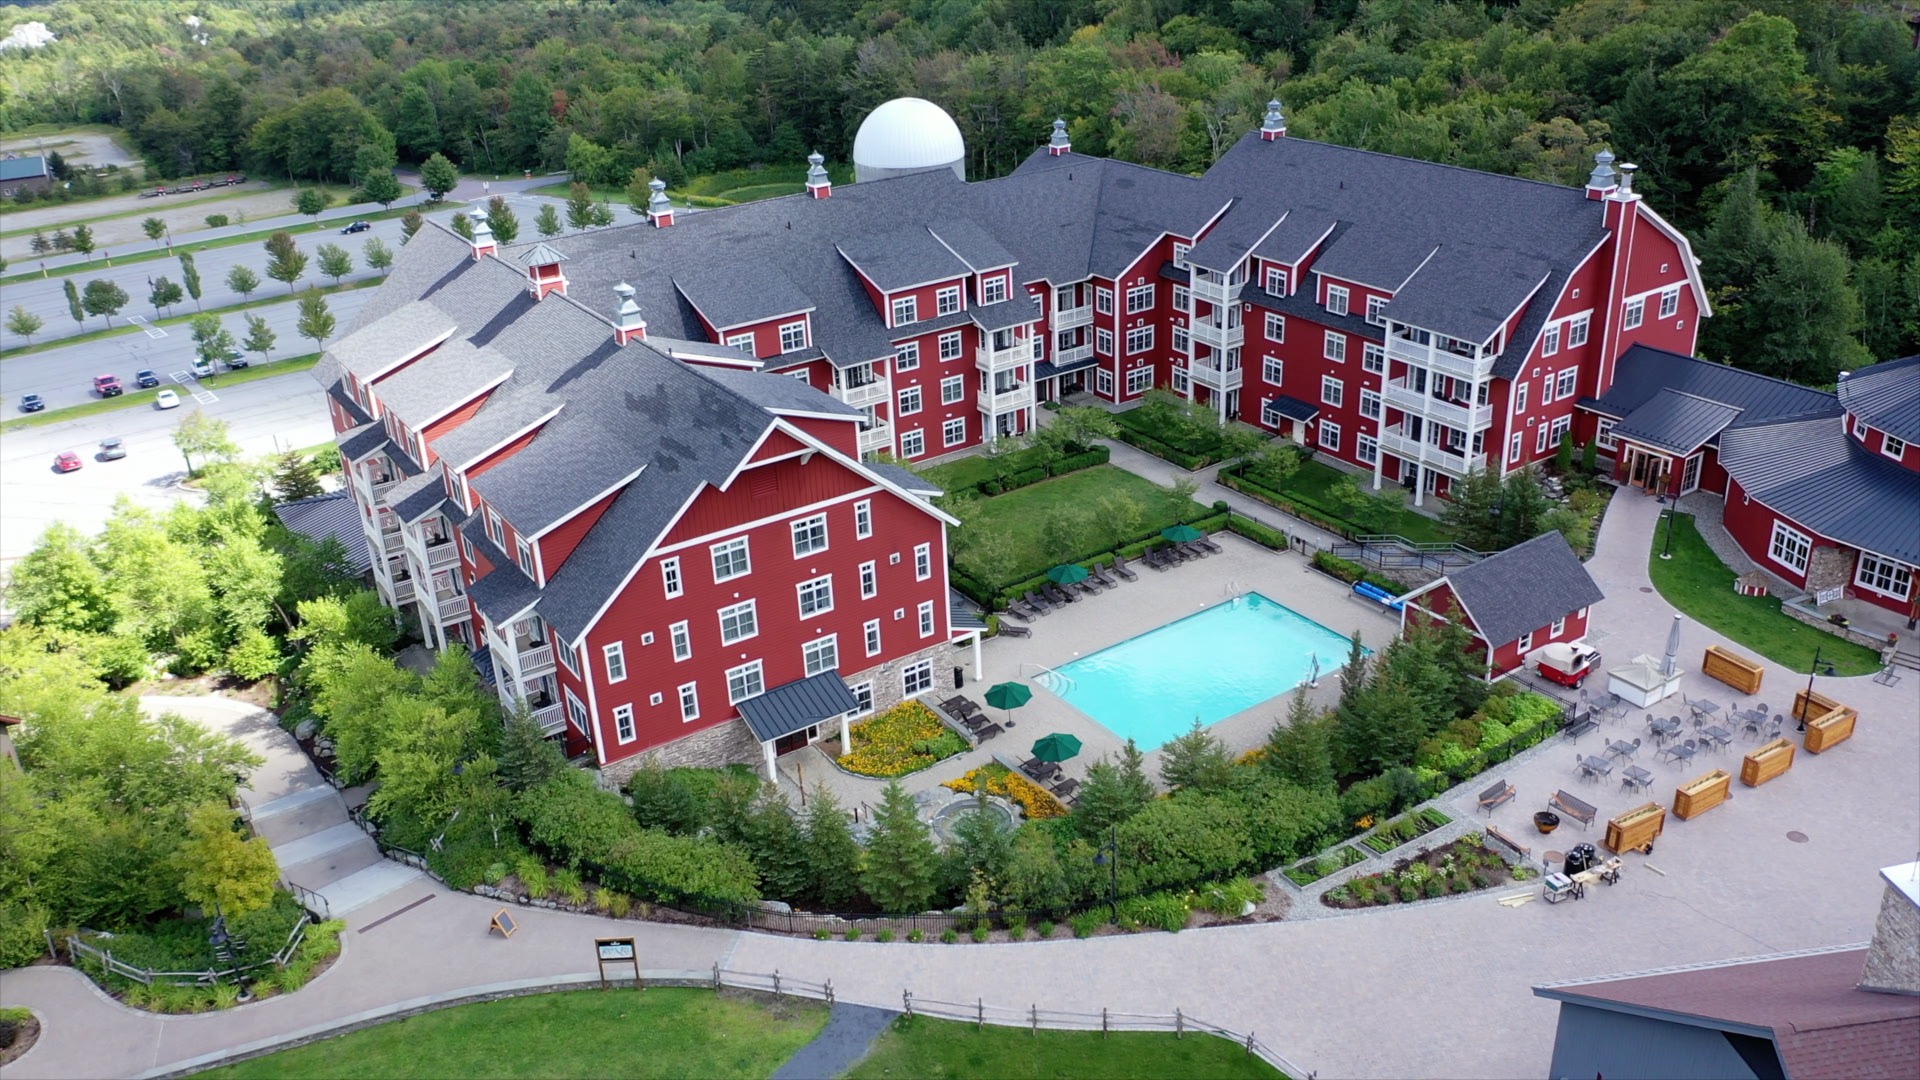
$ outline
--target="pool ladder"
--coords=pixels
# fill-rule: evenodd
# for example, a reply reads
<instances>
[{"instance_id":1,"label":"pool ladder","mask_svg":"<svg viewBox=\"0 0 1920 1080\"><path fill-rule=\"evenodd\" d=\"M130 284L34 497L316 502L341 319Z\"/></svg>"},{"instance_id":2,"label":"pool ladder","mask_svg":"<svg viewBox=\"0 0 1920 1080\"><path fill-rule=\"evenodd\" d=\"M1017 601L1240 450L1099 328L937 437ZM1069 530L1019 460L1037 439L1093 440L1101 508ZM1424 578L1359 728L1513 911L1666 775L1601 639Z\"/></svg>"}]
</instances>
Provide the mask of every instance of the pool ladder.
<instances>
[{"instance_id":1,"label":"pool ladder","mask_svg":"<svg viewBox=\"0 0 1920 1080\"><path fill-rule=\"evenodd\" d=\"M1040 674L1033 680L1060 697L1071 693L1077 688L1077 684L1073 678L1044 665L1032 664L1031 666L1038 669Z\"/></svg>"}]
</instances>

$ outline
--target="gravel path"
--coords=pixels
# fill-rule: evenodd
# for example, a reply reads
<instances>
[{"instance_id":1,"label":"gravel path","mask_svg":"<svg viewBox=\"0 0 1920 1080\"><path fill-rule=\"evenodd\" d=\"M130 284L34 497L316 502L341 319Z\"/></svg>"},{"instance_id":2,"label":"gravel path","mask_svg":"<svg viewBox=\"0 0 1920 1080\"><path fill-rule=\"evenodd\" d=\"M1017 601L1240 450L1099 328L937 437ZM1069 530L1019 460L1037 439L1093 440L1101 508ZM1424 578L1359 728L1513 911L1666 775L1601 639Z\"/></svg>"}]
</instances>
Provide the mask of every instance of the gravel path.
<instances>
[{"instance_id":1,"label":"gravel path","mask_svg":"<svg viewBox=\"0 0 1920 1080\"><path fill-rule=\"evenodd\" d=\"M812 1042L803 1047L773 1074L772 1080L830 1080L843 1074L867 1055L873 1043L900 1013L895 1011L859 1005L835 1004L828 1023Z\"/></svg>"}]
</instances>

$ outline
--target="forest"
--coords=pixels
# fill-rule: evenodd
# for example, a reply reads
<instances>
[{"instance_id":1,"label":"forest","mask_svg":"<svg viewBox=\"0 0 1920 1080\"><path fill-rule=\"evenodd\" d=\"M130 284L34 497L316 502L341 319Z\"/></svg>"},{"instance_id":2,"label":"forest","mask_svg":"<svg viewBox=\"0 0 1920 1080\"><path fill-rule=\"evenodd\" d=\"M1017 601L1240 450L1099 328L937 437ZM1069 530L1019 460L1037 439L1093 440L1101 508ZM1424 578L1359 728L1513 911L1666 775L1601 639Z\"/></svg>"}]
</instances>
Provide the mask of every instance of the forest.
<instances>
[{"instance_id":1,"label":"forest","mask_svg":"<svg viewBox=\"0 0 1920 1080\"><path fill-rule=\"evenodd\" d=\"M1718 313L1701 335L1704 355L1770 374L1825 385L1840 371L1920 349L1920 56L1904 8L1878 0L672 0L417 3L403 0L65 1L0 9L8 23L40 19L59 37L51 47L0 52L0 129L94 123L118 126L160 177L240 167L304 179L356 180L365 169L443 154L473 173L563 168L596 187L624 188L637 168L672 182L723 169L796 166L810 149L844 161L859 120L879 102L907 93L935 100L955 117L968 141L970 176L1004 174L1040 143L1055 115L1070 122L1076 150L1194 173L1203 170L1279 96L1297 136L1562 183L1579 183L1602 146L1637 164L1650 204L1694 236Z\"/></svg>"}]
</instances>

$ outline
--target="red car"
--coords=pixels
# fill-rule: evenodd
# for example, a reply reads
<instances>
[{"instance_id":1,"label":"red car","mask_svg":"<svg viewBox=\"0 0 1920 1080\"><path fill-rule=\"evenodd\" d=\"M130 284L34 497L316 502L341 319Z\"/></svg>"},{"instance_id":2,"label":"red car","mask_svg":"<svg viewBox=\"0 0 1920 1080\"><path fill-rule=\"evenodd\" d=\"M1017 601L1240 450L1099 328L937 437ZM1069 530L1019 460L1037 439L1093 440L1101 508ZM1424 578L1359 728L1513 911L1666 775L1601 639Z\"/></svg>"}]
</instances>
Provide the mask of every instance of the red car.
<instances>
[{"instance_id":1,"label":"red car","mask_svg":"<svg viewBox=\"0 0 1920 1080\"><path fill-rule=\"evenodd\" d=\"M56 455L54 466L55 470L60 473L67 473L81 469L83 464L81 457L76 452L66 451Z\"/></svg>"},{"instance_id":2,"label":"red car","mask_svg":"<svg viewBox=\"0 0 1920 1080\"><path fill-rule=\"evenodd\" d=\"M94 377L93 382L93 389L103 398L122 395L123 389L116 375L102 374Z\"/></svg>"}]
</instances>

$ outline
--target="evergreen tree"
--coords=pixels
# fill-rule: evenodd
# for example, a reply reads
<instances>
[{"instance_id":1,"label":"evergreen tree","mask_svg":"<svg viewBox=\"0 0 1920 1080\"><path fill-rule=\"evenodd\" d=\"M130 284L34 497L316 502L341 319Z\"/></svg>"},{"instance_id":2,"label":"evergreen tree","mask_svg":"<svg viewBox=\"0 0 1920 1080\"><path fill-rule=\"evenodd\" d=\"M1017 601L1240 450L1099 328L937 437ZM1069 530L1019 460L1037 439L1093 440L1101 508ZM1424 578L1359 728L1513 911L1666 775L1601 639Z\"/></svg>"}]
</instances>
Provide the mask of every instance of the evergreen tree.
<instances>
[{"instance_id":1,"label":"evergreen tree","mask_svg":"<svg viewBox=\"0 0 1920 1080\"><path fill-rule=\"evenodd\" d=\"M1362 643L1360 634L1357 629L1349 636L1349 648L1345 662L1339 674L1340 688L1339 706L1344 707L1350 706L1367 685L1371 676L1371 657Z\"/></svg>"},{"instance_id":2,"label":"evergreen tree","mask_svg":"<svg viewBox=\"0 0 1920 1080\"><path fill-rule=\"evenodd\" d=\"M633 775L627 787L635 816L642 826L660 829L678 835L689 835L698 830L702 823L702 813L699 801L681 773L666 768L657 758L648 757Z\"/></svg>"},{"instance_id":3,"label":"evergreen tree","mask_svg":"<svg viewBox=\"0 0 1920 1080\"><path fill-rule=\"evenodd\" d=\"M281 502L291 502L319 496L325 492L314 463L307 455L290 449L278 457L273 483L276 499Z\"/></svg>"},{"instance_id":4,"label":"evergreen tree","mask_svg":"<svg viewBox=\"0 0 1920 1080\"><path fill-rule=\"evenodd\" d=\"M536 228L542 238L550 238L559 234L563 229L559 215L552 203L544 203L536 215L535 222Z\"/></svg>"},{"instance_id":5,"label":"evergreen tree","mask_svg":"<svg viewBox=\"0 0 1920 1080\"><path fill-rule=\"evenodd\" d=\"M1162 747L1161 779L1169 789L1205 791L1224 787L1232 777L1233 762L1231 754L1223 742L1206 731L1196 717L1190 729Z\"/></svg>"},{"instance_id":6,"label":"evergreen tree","mask_svg":"<svg viewBox=\"0 0 1920 1080\"><path fill-rule=\"evenodd\" d=\"M864 877L866 892L883 912L903 914L924 911L933 898L940 860L927 825L919 819L914 802L895 779L887 784L874 817L874 827L867 844Z\"/></svg>"},{"instance_id":7,"label":"evergreen tree","mask_svg":"<svg viewBox=\"0 0 1920 1080\"><path fill-rule=\"evenodd\" d=\"M324 346L324 341L333 334L337 321L335 316L331 313L325 298L316 288L310 288L300 297L297 330L301 336L314 340L317 346Z\"/></svg>"},{"instance_id":8,"label":"evergreen tree","mask_svg":"<svg viewBox=\"0 0 1920 1080\"><path fill-rule=\"evenodd\" d=\"M1056 844L1051 834L1040 827L1024 826L1013 834L1005 868L997 879L997 894L1003 907L1021 911L1043 911L1063 906L1069 900L1069 886Z\"/></svg>"},{"instance_id":9,"label":"evergreen tree","mask_svg":"<svg viewBox=\"0 0 1920 1080\"><path fill-rule=\"evenodd\" d=\"M1154 789L1144 770L1144 757L1130 738L1117 762L1103 756L1089 766L1086 781L1079 790L1079 801L1072 815L1082 835L1104 840L1110 827L1126 820L1147 806L1154 798Z\"/></svg>"},{"instance_id":10,"label":"evergreen tree","mask_svg":"<svg viewBox=\"0 0 1920 1080\"><path fill-rule=\"evenodd\" d=\"M1590 440L1583 446L1581 456L1581 471L1589 476L1597 475L1598 467L1597 461L1598 453L1597 440Z\"/></svg>"},{"instance_id":11,"label":"evergreen tree","mask_svg":"<svg viewBox=\"0 0 1920 1080\"><path fill-rule=\"evenodd\" d=\"M1267 769L1280 778L1304 788L1315 789L1332 787L1335 781L1331 747L1332 721L1314 709L1304 688L1296 690L1285 721L1276 723L1269 734L1263 763Z\"/></svg>"},{"instance_id":12,"label":"evergreen tree","mask_svg":"<svg viewBox=\"0 0 1920 1080\"><path fill-rule=\"evenodd\" d=\"M201 301L203 293L202 282L193 255L188 252L181 252L179 257L183 278L183 284L188 296L194 300L197 311L201 310Z\"/></svg>"},{"instance_id":13,"label":"evergreen tree","mask_svg":"<svg viewBox=\"0 0 1920 1080\"><path fill-rule=\"evenodd\" d=\"M809 882L804 894L827 911L848 911L859 897L861 849L852 832L849 818L830 789L817 784L809 798L803 821L804 842Z\"/></svg>"},{"instance_id":14,"label":"evergreen tree","mask_svg":"<svg viewBox=\"0 0 1920 1080\"><path fill-rule=\"evenodd\" d=\"M1543 518L1554 506L1546 495L1532 467L1526 467L1508 475L1502 485L1499 521L1500 529L1498 549L1510 547L1540 535L1545 529Z\"/></svg>"},{"instance_id":15,"label":"evergreen tree","mask_svg":"<svg viewBox=\"0 0 1920 1080\"><path fill-rule=\"evenodd\" d=\"M1464 479L1451 486L1448 498L1441 508L1441 519L1452 528L1462 546L1489 553L1500 548L1500 519L1503 490L1501 477L1493 467L1469 470Z\"/></svg>"},{"instance_id":16,"label":"evergreen tree","mask_svg":"<svg viewBox=\"0 0 1920 1080\"><path fill-rule=\"evenodd\" d=\"M1564 477L1571 473L1574 457L1572 434L1568 432L1563 434L1556 450L1555 463L1555 470L1557 475Z\"/></svg>"},{"instance_id":17,"label":"evergreen tree","mask_svg":"<svg viewBox=\"0 0 1920 1080\"><path fill-rule=\"evenodd\" d=\"M946 881L951 892L963 892L976 877L997 885L1005 874L1012 851L1012 833L1002 817L990 811L983 802L954 825L954 841L946 852Z\"/></svg>"},{"instance_id":18,"label":"evergreen tree","mask_svg":"<svg viewBox=\"0 0 1920 1080\"><path fill-rule=\"evenodd\" d=\"M760 876L762 893L776 897L799 897L810 883L809 866L804 833L785 800L771 784L761 788L750 809L746 823L745 845Z\"/></svg>"},{"instance_id":19,"label":"evergreen tree","mask_svg":"<svg viewBox=\"0 0 1920 1080\"><path fill-rule=\"evenodd\" d=\"M487 205L487 217L490 228L498 243L504 246L513 244L517 239L520 226L517 216L506 199L497 195L489 199Z\"/></svg>"},{"instance_id":20,"label":"evergreen tree","mask_svg":"<svg viewBox=\"0 0 1920 1080\"><path fill-rule=\"evenodd\" d=\"M76 323L84 323L86 316L79 293L73 279L69 277L63 281L63 287L70 313Z\"/></svg>"}]
</instances>

